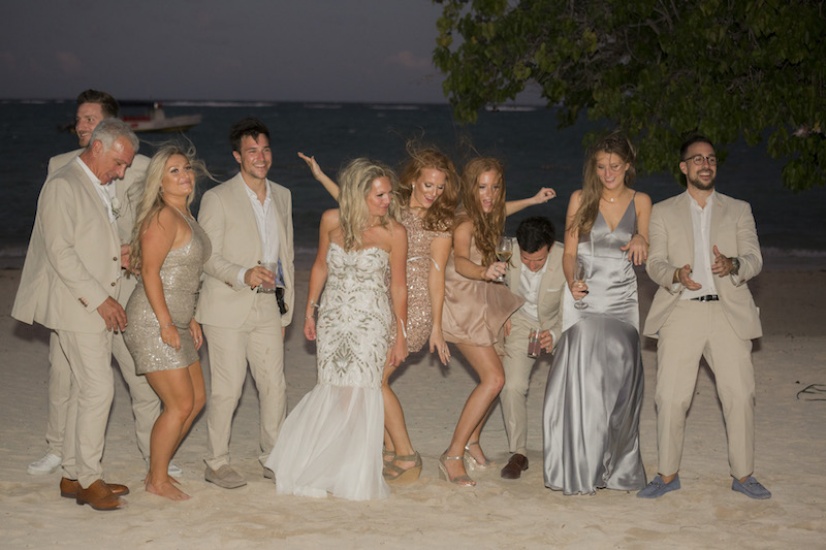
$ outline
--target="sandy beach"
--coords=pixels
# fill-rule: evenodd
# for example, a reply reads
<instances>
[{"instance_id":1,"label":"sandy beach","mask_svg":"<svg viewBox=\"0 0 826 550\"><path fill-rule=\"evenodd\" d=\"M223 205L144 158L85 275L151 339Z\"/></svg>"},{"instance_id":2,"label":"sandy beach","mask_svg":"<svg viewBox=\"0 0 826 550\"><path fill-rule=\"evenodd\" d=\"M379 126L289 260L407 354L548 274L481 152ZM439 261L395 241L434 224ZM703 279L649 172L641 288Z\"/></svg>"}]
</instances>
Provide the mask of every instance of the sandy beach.
<instances>
[{"instance_id":1,"label":"sandy beach","mask_svg":"<svg viewBox=\"0 0 826 550\"><path fill-rule=\"evenodd\" d=\"M258 407L255 389L249 378L235 418L232 443L233 465L250 481L244 488L225 490L203 481L207 422L202 414L174 459L184 470L182 485L193 499L179 504L146 493L141 485L146 469L136 446L128 392L117 373L115 399L109 422L104 459L106 480L130 485L126 510L100 513L58 495L59 472L38 478L26 474L26 464L43 455L47 404L48 330L18 323L9 316L20 273L18 269L0 270L0 373L0 547L5 548L237 548L726 548L826 548L826 475L822 472L826 450L826 394L797 394L810 384L826 385L826 265L803 266L768 266L751 285L761 312L765 336L755 343L754 361L757 385L756 432L756 475L774 494L769 501L754 501L730 490L723 419L709 369L702 368L687 425L685 452L681 468L682 490L655 501L640 500L630 493L604 490L592 496L567 497L542 486L541 406L549 367L547 358L537 366L530 389L529 468L520 481L501 480L498 470L509 455L500 410L495 410L483 434L482 446L498 466L470 474L479 482L475 489L457 488L437 478L437 458L446 447L460 409L473 384L472 372L456 358L446 370L425 352L412 358L393 384L406 411L412 441L425 460L419 482L393 491L389 500L363 503L276 495L272 482L263 478L257 459ZM314 347L305 343L300 322L288 329L286 368L290 408L316 383ZM649 478L656 474L656 418L653 402L656 367L655 342L644 341L645 391L640 431L643 457ZM643 319L655 289L644 273L639 276ZM308 277L305 265L298 275L296 307L303 312ZM205 349L201 352L209 385Z\"/></svg>"}]
</instances>

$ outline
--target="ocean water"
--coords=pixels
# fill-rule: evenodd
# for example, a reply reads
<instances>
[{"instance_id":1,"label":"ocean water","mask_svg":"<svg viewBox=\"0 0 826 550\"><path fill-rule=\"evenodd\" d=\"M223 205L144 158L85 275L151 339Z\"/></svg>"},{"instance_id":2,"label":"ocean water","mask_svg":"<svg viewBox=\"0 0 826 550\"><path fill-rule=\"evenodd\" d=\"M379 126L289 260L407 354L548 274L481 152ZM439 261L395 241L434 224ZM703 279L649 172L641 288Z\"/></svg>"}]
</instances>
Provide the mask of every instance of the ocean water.
<instances>
[{"instance_id":1,"label":"ocean water","mask_svg":"<svg viewBox=\"0 0 826 550\"><path fill-rule=\"evenodd\" d=\"M447 105L253 103L201 103L169 102L164 105L167 116L201 113L204 121L186 134L218 181L225 181L238 170L227 138L231 124L246 116L255 116L269 126L274 158L269 178L292 190L296 247L299 258L314 257L321 212L336 205L295 154L299 151L316 156L323 169L333 176L350 159L363 155L397 166L405 157L405 144L410 138L438 146L460 164L474 153L495 156L505 161L508 199L532 196L541 185L555 187L559 198L511 217L507 228L512 234L520 219L532 215L548 215L561 233L569 195L580 186L583 157L582 136L601 125L584 119L568 129L557 129L554 111L534 108L482 113L476 126L455 125ZM0 107L0 259L5 264L22 264L49 157L78 147L74 135L59 129L74 120L75 102L2 101ZM766 256L826 265L826 187L822 186L797 194L783 188L780 179L782 162L771 159L759 149L738 142L728 148L728 157L718 168L717 189L752 204L760 239ZM683 190L670 174L653 174L638 179L636 188L649 194L656 203ZM151 156L153 147L172 136L164 134L141 134L141 152ZM216 184L210 181L201 181L200 192Z\"/></svg>"}]
</instances>

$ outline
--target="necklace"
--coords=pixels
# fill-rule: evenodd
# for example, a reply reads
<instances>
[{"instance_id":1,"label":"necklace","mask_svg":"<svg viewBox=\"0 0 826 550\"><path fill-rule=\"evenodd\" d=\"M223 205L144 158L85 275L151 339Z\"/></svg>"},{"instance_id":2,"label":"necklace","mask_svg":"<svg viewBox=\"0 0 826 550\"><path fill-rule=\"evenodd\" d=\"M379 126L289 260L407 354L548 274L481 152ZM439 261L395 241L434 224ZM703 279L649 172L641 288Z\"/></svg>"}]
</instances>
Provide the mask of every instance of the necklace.
<instances>
[{"instance_id":1,"label":"necklace","mask_svg":"<svg viewBox=\"0 0 826 550\"><path fill-rule=\"evenodd\" d=\"M601 197L601 199L605 201L610 203L614 203L616 199L615 197L605 198L607 197Z\"/></svg>"}]
</instances>

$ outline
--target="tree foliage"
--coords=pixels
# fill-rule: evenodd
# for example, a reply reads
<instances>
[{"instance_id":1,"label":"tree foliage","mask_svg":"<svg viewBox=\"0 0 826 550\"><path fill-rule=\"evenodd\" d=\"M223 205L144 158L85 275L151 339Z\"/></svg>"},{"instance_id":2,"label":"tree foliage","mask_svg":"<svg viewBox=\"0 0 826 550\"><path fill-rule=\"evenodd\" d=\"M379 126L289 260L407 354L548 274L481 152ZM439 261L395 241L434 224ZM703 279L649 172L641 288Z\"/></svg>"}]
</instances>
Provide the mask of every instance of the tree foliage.
<instances>
[{"instance_id":1,"label":"tree foliage","mask_svg":"<svg viewBox=\"0 0 826 550\"><path fill-rule=\"evenodd\" d=\"M742 136L750 146L763 142L770 156L787 160L782 174L784 185L797 191L826 182L826 120L826 6L823 1L787 0L436 0L443 8L433 62L447 76L443 88L459 121L474 122L481 107L511 101L529 85L538 85L547 104L558 106L560 126L571 125L584 110L591 119L607 119L626 130L638 146L640 166L648 172L676 171L676 151L687 132L702 132L722 148Z\"/></svg>"}]
</instances>

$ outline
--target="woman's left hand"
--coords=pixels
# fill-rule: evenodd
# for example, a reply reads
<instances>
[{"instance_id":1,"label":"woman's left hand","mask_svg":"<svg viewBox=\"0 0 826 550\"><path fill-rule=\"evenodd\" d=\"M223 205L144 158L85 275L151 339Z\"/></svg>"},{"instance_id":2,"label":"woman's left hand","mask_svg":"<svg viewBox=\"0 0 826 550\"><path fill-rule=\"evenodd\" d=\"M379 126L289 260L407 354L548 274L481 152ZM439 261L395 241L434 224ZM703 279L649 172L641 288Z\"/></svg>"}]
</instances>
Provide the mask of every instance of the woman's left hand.
<instances>
[{"instance_id":1,"label":"woman's left hand","mask_svg":"<svg viewBox=\"0 0 826 550\"><path fill-rule=\"evenodd\" d=\"M388 362L391 366L396 367L400 365L408 357L408 350L406 338L397 338L393 347L389 350Z\"/></svg>"},{"instance_id":2,"label":"woman's left hand","mask_svg":"<svg viewBox=\"0 0 826 550\"><path fill-rule=\"evenodd\" d=\"M533 198L534 204L542 204L556 197L556 193L553 188L543 187L539 191Z\"/></svg>"},{"instance_id":3,"label":"woman's left hand","mask_svg":"<svg viewBox=\"0 0 826 550\"><path fill-rule=\"evenodd\" d=\"M199 350L204 343L202 330L200 324L193 318L190 322L189 329L193 339L195 345L195 349Z\"/></svg>"},{"instance_id":4,"label":"woman's left hand","mask_svg":"<svg viewBox=\"0 0 826 550\"><path fill-rule=\"evenodd\" d=\"M447 366L450 359L450 353L448 345L444 339L442 330L438 328L434 327L431 332L429 340L429 351L432 353L437 352L440 360L443 365Z\"/></svg>"},{"instance_id":5,"label":"woman's left hand","mask_svg":"<svg viewBox=\"0 0 826 550\"><path fill-rule=\"evenodd\" d=\"M635 234L629 242L624 246L619 249L628 252L628 260L632 262L635 265L640 265L646 262L648 251L648 243L644 237L639 234Z\"/></svg>"}]
</instances>

